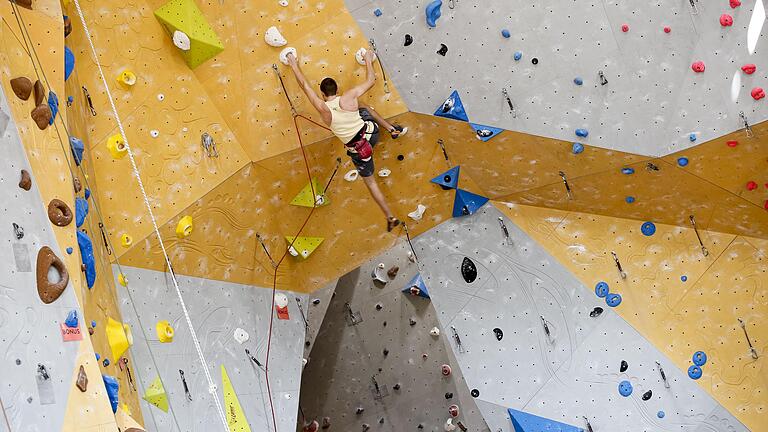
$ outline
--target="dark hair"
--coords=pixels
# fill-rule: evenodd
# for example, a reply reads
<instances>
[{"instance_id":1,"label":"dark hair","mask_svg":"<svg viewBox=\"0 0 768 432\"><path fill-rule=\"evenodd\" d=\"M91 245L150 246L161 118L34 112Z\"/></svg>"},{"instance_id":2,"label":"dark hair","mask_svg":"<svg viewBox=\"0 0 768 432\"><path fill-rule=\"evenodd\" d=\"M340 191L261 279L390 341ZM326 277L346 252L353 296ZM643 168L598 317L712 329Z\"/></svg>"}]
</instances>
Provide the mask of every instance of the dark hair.
<instances>
[{"instance_id":1,"label":"dark hair","mask_svg":"<svg viewBox=\"0 0 768 432\"><path fill-rule=\"evenodd\" d=\"M331 78L328 77L323 79L320 85L321 92L327 97L336 95L338 90L337 83Z\"/></svg>"}]
</instances>

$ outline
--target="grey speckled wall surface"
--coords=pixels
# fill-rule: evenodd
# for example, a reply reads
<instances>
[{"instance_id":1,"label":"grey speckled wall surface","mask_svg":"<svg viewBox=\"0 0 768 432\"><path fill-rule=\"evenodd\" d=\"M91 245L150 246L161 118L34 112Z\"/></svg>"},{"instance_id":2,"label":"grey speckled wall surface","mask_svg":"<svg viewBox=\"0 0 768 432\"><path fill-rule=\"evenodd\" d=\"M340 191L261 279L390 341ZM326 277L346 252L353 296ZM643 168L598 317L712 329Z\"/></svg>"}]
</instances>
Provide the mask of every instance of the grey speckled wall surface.
<instances>
[{"instance_id":1,"label":"grey speckled wall surface","mask_svg":"<svg viewBox=\"0 0 768 432\"><path fill-rule=\"evenodd\" d=\"M756 86L768 87L765 34L750 53L747 35L756 1L743 1L741 7L731 10L727 0L713 2L697 1L699 13L694 15L687 0L620 1L616 0L551 1L497 0L482 1L444 0L436 28L427 27L424 11L430 0L345 0L366 35L374 39L388 75L412 111L432 114L454 90L458 90L471 122L650 156L662 156L742 128L738 113L743 110L752 124L768 119L768 103L752 99L750 92ZM718 17L725 12L734 16L733 27L721 27ZM746 76L739 68L746 63L758 63L758 72ZM514 118L501 94L506 87L517 112ZM700 60L706 63L705 73L693 73L691 64ZM758 37L764 16L757 15L752 30ZM589 129L589 137L582 139L573 134L576 128ZM436 54L442 43L449 47L446 56ZM597 72L603 71L608 83L601 86ZM414 38L411 46L403 46L406 33ZM509 30L511 38L503 38L502 29ZM696 143L688 140L691 133L698 135ZM519 62L513 59L517 51L523 53ZM584 81L580 87L574 83L576 76ZM629 32L622 32L623 23L629 25ZM383 11L380 17L374 15L375 8Z\"/></svg>"},{"instance_id":2,"label":"grey speckled wall surface","mask_svg":"<svg viewBox=\"0 0 768 432\"><path fill-rule=\"evenodd\" d=\"M0 397L12 431L45 432L60 430L72 385L71 381L80 342L63 342L59 327L71 310L78 309L81 329L85 328L71 281L59 300L47 305L40 300L36 287L36 262L38 250L47 245L61 258L63 251L59 250L38 189L27 160L4 94L0 86L0 145L4 151L0 161L0 198L2 213L2 226L0 230L0 258L4 264L0 268ZM21 169L29 170L32 177L32 188L27 192L18 186ZM38 364L44 364L51 378L39 388L36 380ZM14 233L13 222L23 228L24 236L19 240ZM7 430L5 420L0 412L0 432ZM101 377L90 377L91 382L98 383Z\"/></svg>"},{"instance_id":3,"label":"grey speckled wall surface","mask_svg":"<svg viewBox=\"0 0 768 432\"><path fill-rule=\"evenodd\" d=\"M418 237L414 242L423 266L423 274L443 328L455 327L462 341L461 347L451 338L451 345L469 387L479 391L478 405L492 431L514 431L505 409L512 408L580 427L587 427L582 417L587 417L595 431L649 432L670 431L698 432L705 431L739 432L747 430L693 381L595 295L593 289L584 286L542 248L505 217L511 240L504 240L498 219L503 215L490 204L474 215L450 220ZM476 264L478 277L472 284L464 281L459 267L466 256ZM631 397L622 397L617 390L621 380L629 380L635 387ZM665 388L656 366L657 360L664 369L671 388ZM596 305L606 309L599 317L589 317ZM504 337L499 341L495 336L493 328L502 329ZM650 389L653 397L646 401L641 396ZM621 360L627 361L628 369L620 373ZM551 335L546 335L542 319L546 321ZM656 415L664 410L664 419Z\"/></svg>"},{"instance_id":4,"label":"grey speckled wall surface","mask_svg":"<svg viewBox=\"0 0 768 432\"><path fill-rule=\"evenodd\" d=\"M132 350L135 360L139 394L143 395L145 390L159 374L169 398L170 408L167 414L142 400L142 408L147 429L156 432L208 432L224 430L208 390L208 386L169 275L162 272L122 266L122 271L130 281L130 298L126 290L118 290L124 321L132 326L135 341ZM217 386L220 401L224 403L220 368L224 364L252 431L273 431L273 427L264 370L255 365L245 354L246 347L261 364L265 365L269 319L272 295L271 289L177 275L178 281L212 376ZM270 360L270 381L279 432L295 430L305 331L305 325L294 298L298 296L306 308L308 296L285 293L288 297L289 320L274 320ZM159 343L154 325L160 320L168 320L175 330L173 343ZM242 327L249 335L249 340L241 344L234 339L234 330ZM179 372L183 370L193 400L187 400Z\"/></svg>"}]
</instances>

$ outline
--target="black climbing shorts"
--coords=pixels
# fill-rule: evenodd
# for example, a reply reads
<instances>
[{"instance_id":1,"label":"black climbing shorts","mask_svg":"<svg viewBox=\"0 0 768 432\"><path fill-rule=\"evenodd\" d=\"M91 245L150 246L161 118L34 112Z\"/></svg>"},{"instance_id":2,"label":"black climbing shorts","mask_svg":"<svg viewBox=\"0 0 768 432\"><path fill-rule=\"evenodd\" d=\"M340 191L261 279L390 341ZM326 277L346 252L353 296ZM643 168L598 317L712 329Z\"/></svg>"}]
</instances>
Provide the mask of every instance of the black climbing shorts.
<instances>
[{"instance_id":1,"label":"black climbing shorts","mask_svg":"<svg viewBox=\"0 0 768 432\"><path fill-rule=\"evenodd\" d=\"M379 137L379 129L373 118L367 110L362 107L359 111L361 117L366 124L358 133L346 146L354 145L353 143L360 140L363 134L373 148L378 141ZM361 177L369 177L373 175L374 171L374 164L372 156L366 160L360 158L358 154L353 152L347 151L347 154L351 159ZM367 131L372 128L372 132L367 132Z\"/></svg>"}]
</instances>

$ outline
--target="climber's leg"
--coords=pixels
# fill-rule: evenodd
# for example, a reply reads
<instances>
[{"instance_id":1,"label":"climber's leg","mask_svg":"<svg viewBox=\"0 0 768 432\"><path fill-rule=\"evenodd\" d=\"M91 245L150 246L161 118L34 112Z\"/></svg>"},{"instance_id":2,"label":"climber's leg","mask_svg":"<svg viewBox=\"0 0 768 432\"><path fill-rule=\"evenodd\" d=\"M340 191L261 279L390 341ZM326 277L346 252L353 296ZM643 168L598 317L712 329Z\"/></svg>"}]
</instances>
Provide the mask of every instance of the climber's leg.
<instances>
[{"instance_id":1,"label":"climber's leg","mask_svg":"<svg viewBox=\"0 0 768 432\"><path fill-rule=\"evenodd\" d=\"M371 120L376 122L380 127L385 129L395 139L403 135L408 131L408 127L403 127L399 125L394 125L390 123L371 107L361 102L358 102L361 116L364 120Z\"/></svg>"},{"instance_id":2,"label":"climber's leg","mask_svg":"<svg viewBox=\"0 0 768 432\"><path fill-rule=\"evenodd\" d=\"M372 197L385 215L387 219L387 227L389 232L396 226L401 222L394 216L389 207L383 194L379 188L374 176L374 164L372 156L366 160L360 159L356 153L347 152L357 169L359 174L362 178Z\"/></svg>"}]
</instances>

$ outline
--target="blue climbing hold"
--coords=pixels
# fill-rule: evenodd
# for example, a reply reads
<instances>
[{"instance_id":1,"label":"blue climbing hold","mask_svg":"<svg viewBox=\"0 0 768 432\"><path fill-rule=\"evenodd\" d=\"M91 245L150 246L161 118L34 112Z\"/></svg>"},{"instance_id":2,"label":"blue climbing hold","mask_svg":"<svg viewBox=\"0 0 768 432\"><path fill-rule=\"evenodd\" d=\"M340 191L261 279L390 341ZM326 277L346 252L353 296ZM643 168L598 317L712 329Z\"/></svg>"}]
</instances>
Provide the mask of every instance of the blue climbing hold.
<instances>
[{"instance_id":1,"label":"blue climbing hold","mask_svg":"<svg viewBox=\"0 0 768 432\"><path fill-rule=\"evenodd\" d=\"M701 377L703 373L702 369L698 366L694 365L691 365L688 370L688 376L692 379L697 380Z\"/></svg>"},{"instance_id":2,"label":"blue climbing hold","mask_svg":"<svg viewBox=\"0 0 768 432\"><path fill-rule=\"evenodd\" d=\"M575 130L575 134L580 137L584 138L588 136L589 133L587 129L581 128L579 128Z\"/></svg>"},{"instance_id":3,"label":"blue climbing hold","mask_svg":"<svg viewBox=\"0 0 768 432\"><path fill-rule=\"evenodd\" d=\"M695 142L697 139L697 137L695 133L691 133L689 136L689 140L692 142Z\"/></svg>"},{"instance_id":4,"label":"blue climbing hold","mask_svg":"<svg viewBox=\"0 0 768 432\"><path fill-rule=\"evenodd\" d=\"M583 152L584 151L584 147L583 144L575 142L572 145L572 153L575 154L579 154Z\"/></svg>"},{"instance_id":5,"label":"blue climbing hold","mask_svg":"<svg viewBox=\"0 0 768 432\"><path fill-rule=\"evenodd\" d=\"M110 364L110 360L108 358L104 358L103 362L102 363L104 367L108 367Z\"/></svg>"},{"instance_id":6,"label":"blue climbing hold","mask_svg":"<svg viewBox=\"0 0 768 432\"><path fill-rule=\"evenodd\" d=\"M453 217L459 217L473 214L488 201L488 198L476 194L460 189L456 189L453 211Z\"/></svg>"},{"instance_id":7,"label":"blue climbing hold","mask_svg":"<svg viewBox=\"0 0 768 432\"><path fill-rule=\"evenodd\" d=\"M503 129L489 126L472 123L469 123L475 132L478 139L484 142L488 141L503 131Z\"/></svg>"},{"instance_id":8,"label":"blue climbing hold","mask_svg":"<svg viewBox=\"0 0 768 432\"><path fill-rule=\"evenodd\" d=\"M649 221L648 222L644 222L641 226L641 232L646 236L651 236L656 233L656 228L655 224Z\"/></svg>"},{"instance_id":9,"label":"blue climbing hold","mask_svg":"<svg viewBox=\"0 0 768 432\"><path fill-rule=\"evenodd\" d=\"M520 51L516 51L513 57L515 61L518 61L522 59L523 53Z\"/></svg>"},{"instance_id":10,"label":"blue climbing hold","mask_svg":"<svg viewBox=\"0 0 768 432\"><path fill-rule=\"evenodd\" d=\"M611 307L616 307L620 305L622 301L622 298L620 294L613 293L609 293L606 297L606 304Z\"/></svg>"},{"instance_id":11,"label":"blue climbing hold","mask_svg":"<svg viewBox=\"0 0 768 432\"><path fill-rule=\"evenodd\" d=\"M450 189L456 189L458 186L460 170L460 166L455 166L449 170L437 176L430 181L445 188Z\"/></svg>"},{"instance_id":12,"label":"blue climbing hold","mask_svg":"<svg viewBox=\"0 0 768 432\"><path fill-rule=\"evenodd\" d=\"M73 96L68 96L67 100L67 104L68 106L72 104L74 101L74 100Z\"/></svg>"},{"instance_id":13,"label":"blue climbing hold","mask_svg":"<svg viewBox=\"0 0 768 432\"><path fill-rule=\"evenodd\" d=\"M119 401L118 397L119 389L119 384L116 378L108 375L103 375L103 380L109 399L113 412L116 413Z\"/></svg>"},{"instance_id":14,"label":"blue climbing hold","mask_svg":"<svg viewBox=\"0 0 768 432\"><path fill-rule=\"evenodd\" d=\"M429 299L430 297L428 290L420 274L420 273L415 275L408 284L401 291L404 293L418 296Z\"/></svg>"},{"instance_id":15,"label":"blue climbing hold","mask_svg":"<svg viewBox=\"0 0 768 432\"><path fill-rule=\"evenodd\" d=\"M583 84L583 79L581 77L577 77L572 81L578 86L584 85Z\"/></svg>"},{"instance_id":16,"label":"blue climbing hold","mask_svg":"<svg viewBox=\"0 0 768 432\"><path fill-rule=\"evenodd\" d=\"M625 202L631 204L635 202L636 201L635 197L631 196L628 196L625 198Z\"/></svg>"},{"instance_id":17,"label":"blue climbing hold","mask_svg":"<svg viewBox=\"0 0 768 432\"><path fill-rule=\"evenodd\" d=\"M700 367L707 363L707 356L705 352L701 351L698 351L693 354L692 360L694 364L695 365Z\"/></svg>"},{"instance_id":18,"label":"blue climbing hold","mask_svg":"<svg viewBox=\"0 0 768 432\"><path fill-rule=\"evenodd\" d=\"M87 199L89 199L91 192L89 188L85 188L84 191L84 197Z\"/></svg>"},{"instance_id":19,"label":"blue climbing hold","mask_svg":"<svg viewBox=\"0 0 768 432\"><path fill-rule=\"evenodd\" d=\"M77 166L79 166L83 159L84 147L83 141L76 137L72 136L69 139L70 145L74 160Z\"/></svg>"},{"instance_id":20,"label":"blue climbing hold","mask_svg":"<svg viewBox=\"0 0 768 432\"><path fill-rule=\"evenodd\" d=\"M48 98L48 105L51 111L52 115L48 125L52 125L55 119L58 112L59 101L57 95L53 91L49 91Z\"/></svg>"},{"instance_id":21,"label":"blue climbing hold","mask_svg":"<svg viewBox=\"0 0 768 432\"><path fill-rule=\"evenodd\" d=\"M73 310L68 313L68 314L64 324L68 327L70 328L74 328L78 327L79 322L78 317L77 310Z\"/></svg>"},{"instance_id":22,"label":"blue climbing hold","mask_svg":"<svg viewBox=\"0 0 768 432\"><path fill-rule=\"evenodd\" d=\"M684 157L681 157L677 159L677 161L678 165L682 167L687 166L689 162L688 158Z\"/></svg>"},{"instance_id":23,"label":"blue climbing hold","mask_svg":"<svg viewBox=\"0 0 768 432\"><path fill-rule=\"evenodd\" d=\"M657 416L659 419L660 417L660 419L665 417L665 412L660 410L661 411L658 411Z\"/></svg>"},{"instance_id":24,"label":"blue climbing hold","mask_svg":"<svg viewBox=\"0 0 768 432\"><path fill-rule=\"evenodd\" d=\"M508 414L513 426L515 432L584 432L583 429L573 426L524 412L512 409L508 409Z\"/></svg>"},{"instance_id":25,"label":"blue climbing hold","mask_svg":"<svg viewBox=\"0 0 768 432\"><path fill-rule=\"evenodd\" d=\"M598 297L602 298L606 297L609 293L609 286L606 282L602 281L596 284L595 289L595 293Z\"/></svg>"},{"instance_id":26,"label":"blue climbing hold","mask_svg":"<svg viewBox=\"0 0 768 432\"><path fill-rule=\"evenodd\" d=\"M73 71L75 64L75 59L74 55L70 49L65 45L64 52L64 77L66 82Z\"/></svg>"},{"instance_id":27,"label":"blue climbing hold","mask_svg":"<svg viewBox=\"0 0 768 432\"><path fill-rule=\"evenodd\" d=\"M85 271L87 285L89 289L93 287L95 282L96 274L95 261L92 242L88 235L78 229L77 234L77 239L81 255L82 262L85 268L84 273Z\"/></svg>"},{"instance_id":28,"label":"blue climbing hold","mask_svg":"<svg viewBox=\"0 0 768 432\"><path fill-rule=\"evenodd\" d=\"M71 255L73 252L73 248L71 247L67 247L66 250L67 254Z\"/></svg>"},{"instance_id":29,"label":"blue climbing hold","mask_svg":"<svg viewBox=\"0 0 768 432\"><path fill-rule=\"evenodd\" d=\"M87 215L89 211L89 205L87 200L83 198L77 197L75 201L75 205L76 225L78 228L82 226Z\"/></svg>"},{"instance_id":30,"label":"blue climbing hold","mask_svg":"<svg viewBox=\"0 0 768 432\"><path fill-rule=\"evenodd\" d=\"M469 120L458 92L455 89L451 94L435 112L434 115L447 118L468 122Z\"/></svg>"},{"instance_id":31,"label":"blue climbing hold","mask_svg":"<svg viewBox=\"0 0 768 432\"><path fill-rule=\"evenodd\" d=\"M101 358L99 353L95 353L95 357L98 362L100 359Z\"/></svg>"},{"instance_id":32,"label":"blue climbing hold","mask_svg":"<svg viewBox=\"0 0 768 432\"><path fill-rule=\"evenodd\" d=\"M380 17L382 15L382 11L378 8L374 10L374 14L376 17Z\"/></svg>"},{"instance_id":33,"label":"blue climbing hold","mask_svg":"<svg viewBox=\"0 0 768 432\"><path fill-rule=\"evenodd\" d=\"M682 275L684 276L681 276L681 280L682 282L686 282L688 279L686 275Z\"/></svg>"},{"instance_id":34,"label":"blue climbing hold","mask_svg":"<svg viewBox=\"0 0 768 432\"><path fill-rule=\"evenodd\" d=\"M428 26L433 28L436 27L437 20L441 17L441 12L442 0L433 0L426 8L426 22Z\"/></svg>"},{"instance_id":35,"label":"blue climbing hold","mask_svg":"<svg viewBox=\"0 0 768 432\"><path fill-rule=\"evenodd\" d=\"M625 167L621 169L621 172L626 175L631 175L635 173L635 169L629 167Z\"/></svg>"},{"instance_id":36,"label":"blue climbing hold","mask_svg":"<svg viewBox=\"0 0 768 432\"><path fill-rule=\"evenodd\" d=\"M501 32L502 36L505 38L509 38L511 37L511 33L507 29L503 29Z\"/></svg>"},{"instance_id":37,"label":"blue climbing hold","mask_svg":"<svg viewBox=\"0 0 768 432\"><path fill-rule=\"evenodd\" d=\"M94 320L92 320L91 323L91 327L94 328L97 326L97 322Z\"/></svg>"},{"instance_id":38,"label":"blue climbing hold","mask_svg":"<svg viewBox=\"0 0 768 432\"><path fill-rule=\"evenodd\" d=\"M620 382L618 388L620 395L627 397L631 395L633 391L633 387L631 383L629 381L625 380Z\"/></svg>"}]
</instances>

